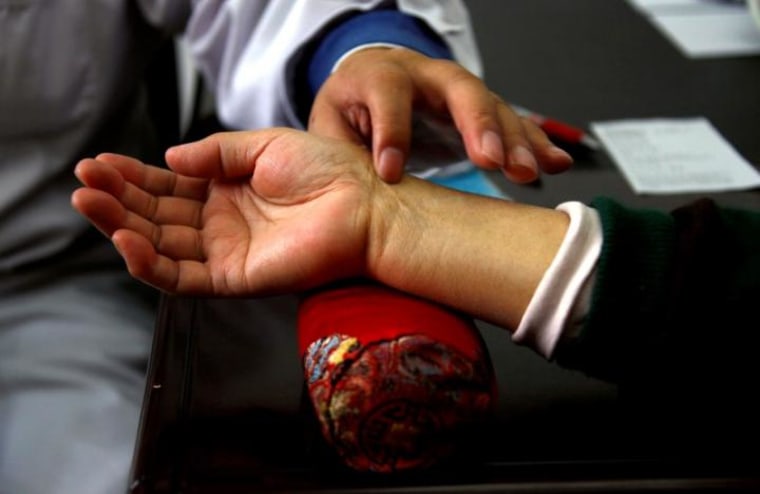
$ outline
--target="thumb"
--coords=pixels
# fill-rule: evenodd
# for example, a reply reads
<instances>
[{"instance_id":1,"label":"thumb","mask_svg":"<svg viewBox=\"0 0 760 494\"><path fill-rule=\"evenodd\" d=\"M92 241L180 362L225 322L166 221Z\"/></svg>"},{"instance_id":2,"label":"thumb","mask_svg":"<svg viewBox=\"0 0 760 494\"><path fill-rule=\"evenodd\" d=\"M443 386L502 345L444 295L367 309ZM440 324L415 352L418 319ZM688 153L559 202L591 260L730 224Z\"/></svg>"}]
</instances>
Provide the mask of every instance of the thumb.
<instances>
[{"instance_id":1,"label":"thumb","mask_svg":"<svg viewBox=\"0 0 760 494\"><path fill-rule=\"evenodd\" d=\"M200 140L171 147L165 152L165 159L168 166L178 174L207 179L233 179L253 174L257 161L271 143L277 139L287 134L299 132L293 129L281 128L271 128L257 131L236 131L215 133Z\"/></svg>"}]
</instances>

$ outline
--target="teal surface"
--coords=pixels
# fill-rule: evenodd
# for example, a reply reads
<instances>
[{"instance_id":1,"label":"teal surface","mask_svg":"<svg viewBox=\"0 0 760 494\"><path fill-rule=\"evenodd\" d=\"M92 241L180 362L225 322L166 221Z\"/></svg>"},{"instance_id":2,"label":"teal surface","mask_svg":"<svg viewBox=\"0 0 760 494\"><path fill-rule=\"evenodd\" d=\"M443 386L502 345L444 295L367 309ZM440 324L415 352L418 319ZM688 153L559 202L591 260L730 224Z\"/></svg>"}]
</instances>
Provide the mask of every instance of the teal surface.
<instances>
[{"instance_id":1,"label":"teal surface","mask_svg":"<svg viewBox=\"0 0 760 494\"><path fill-rule=\"evenodd\" d=\"M434 176L429 178L431 182L444 186L462 191L503 199L508 199L507 195L497 187L484 171L474 167L464 172L451 175L438 177Z\"/></svg>"}]
</instances>

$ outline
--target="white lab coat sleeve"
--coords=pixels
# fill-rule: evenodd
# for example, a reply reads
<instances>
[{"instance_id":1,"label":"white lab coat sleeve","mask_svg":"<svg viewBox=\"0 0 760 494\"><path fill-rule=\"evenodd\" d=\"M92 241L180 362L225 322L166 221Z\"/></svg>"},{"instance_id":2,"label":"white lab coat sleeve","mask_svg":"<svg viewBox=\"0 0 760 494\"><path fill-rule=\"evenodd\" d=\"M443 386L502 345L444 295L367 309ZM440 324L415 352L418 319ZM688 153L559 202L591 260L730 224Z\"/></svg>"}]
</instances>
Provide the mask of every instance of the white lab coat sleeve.
<instances>
[{"instance_id":1,"label":"white lab coat sleeve","mask_svg":"<svg viewBox=\"0 0 760 494\"><path fill-rule=\"evenodd\" d=\"M483 69L468 10L463 2L446 0L398 0L398 8L407 14L415 16L423 20L441 37L451 50L454 59L470 71L479 77L483 77Z\"/></svg>"},{"instance_id":2,"label":"white lab coat sleeve","mask_svg":"<svg viewBox=\"0 0 760 494\"><path fill-rule=\"evenodd\" d=\"M303 127L295 110L296 67L305 47L329 26L331 22L350 12L358 12L389 5L387 1L377 0L335 1L325 0L196 0L184 36L196 64L214 94L218 115L223 124L234 129L250 129L274 126ZM404 12L422 19L448 44L455 59L477 75L481 73L480 62L466 9L460 1L400 0L397 7Z\"/></svg>"}]
</instances>

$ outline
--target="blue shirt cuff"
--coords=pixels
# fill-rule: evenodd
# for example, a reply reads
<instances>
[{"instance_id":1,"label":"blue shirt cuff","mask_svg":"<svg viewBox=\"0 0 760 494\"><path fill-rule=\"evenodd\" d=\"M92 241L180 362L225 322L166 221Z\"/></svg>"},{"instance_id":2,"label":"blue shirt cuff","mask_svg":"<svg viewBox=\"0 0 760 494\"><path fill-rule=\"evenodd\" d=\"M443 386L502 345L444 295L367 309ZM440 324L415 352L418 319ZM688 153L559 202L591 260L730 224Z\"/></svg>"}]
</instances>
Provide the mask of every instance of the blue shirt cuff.
<instances>
[{"instance_id":1,"label":"blue shirt cuff","mask_svg":"<svg viewBox=\"0 0 760 494\"><path fill-rule=\"evenodd\" d=\"M308 67L308 81L312 94L316 94L320 87L329 76L337 61L347 52L359 46L375 43L388 43L412 49L432 58L452 59L452 54L447 45L421 20L396 10L377 10L359 14L343 22L326 34L313 54Z\"/></svg>"}]
</instances>

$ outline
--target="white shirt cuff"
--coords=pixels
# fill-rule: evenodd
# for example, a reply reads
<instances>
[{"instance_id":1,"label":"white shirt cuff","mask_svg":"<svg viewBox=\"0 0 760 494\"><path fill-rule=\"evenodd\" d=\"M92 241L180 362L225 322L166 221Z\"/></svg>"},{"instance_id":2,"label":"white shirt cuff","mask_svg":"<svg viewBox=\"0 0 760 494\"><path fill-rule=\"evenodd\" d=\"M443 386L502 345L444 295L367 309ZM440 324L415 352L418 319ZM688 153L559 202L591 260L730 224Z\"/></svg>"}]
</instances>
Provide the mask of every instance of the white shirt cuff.
<instances>
[{"instance_id":1,"label":"white shirt cuff","mask_svg":"<svg viewBox=\"0 0 760 494\"><path fill-rule=\"evenodd\" d=\"M540 282L517 329L512 337L515 342L532 348L546 358L550 359L559 340L578 329L588 311L597 261L601 250L602 240L601 223L597 211L577 201L561 203L556 209L567 213L570 218L570 224L565 237L555 257Z\"/></svg>"}]
</instances>

